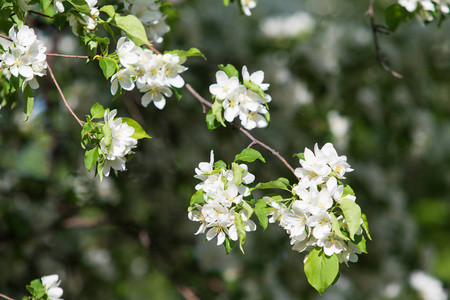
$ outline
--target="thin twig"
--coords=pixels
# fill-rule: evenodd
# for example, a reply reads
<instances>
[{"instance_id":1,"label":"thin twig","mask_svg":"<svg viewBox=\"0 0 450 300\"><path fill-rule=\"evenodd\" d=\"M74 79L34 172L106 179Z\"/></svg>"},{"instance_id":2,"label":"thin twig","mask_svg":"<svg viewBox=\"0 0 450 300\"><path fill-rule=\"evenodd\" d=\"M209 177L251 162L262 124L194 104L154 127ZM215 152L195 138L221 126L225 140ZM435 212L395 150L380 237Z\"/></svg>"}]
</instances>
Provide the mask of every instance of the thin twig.
<instances>
[{"instance_id":1,"label":"thin twig","mask_svg":"<svg viewBox=\"0 0 450 300\"><path fill-rule=\"evenodd\" d=\"M65 105L69 111L76 120L80 125L82 128L83 126L83 122L78 118L69 105L58 83L55 78L52 70L50 66L48 64L48 69L51 77L60 95L63 100Z\"/></svg>"},{"instance_id":2,"label":"thin twig","mask_svg":"<svg viewBox=\"0 0 450 300\"><path fill-rule=\"evenodd\" d=\"M85 59L89 59L89 56L82 56L72 55L68 55L53 53L46 53L47 56L59 57L68 58L76 58Z\"/></svg>"},{"instance_id":3,"label":"thin twig","mask_svg":"<svg viewBox=\"0 0 450 300\"><path fill-rule=\"evenodd\" d=\"M5 295L0 293L0 297L4 297L2 298L10 300L16 300Z\"/></svg>"},{"instance_id":4,"label":"thin twig","mask_svg":"<svg viewBox=\"0 0 450 300\"><path fill-rule=\"evenodd\" d=\"M280 160L296 177L294 169L289 164L278 152L269 146L262 142L257 139L245 129L232 123L230 124L237 129L245 135L251 140L251 144L249 145L253 145L257 144L261 146L270 152ZM207 106L211 108L212 104L201 96L194 90L190 84L185 84L185 86L188 90L202 105Z\"/></svg>"},{"instance_id":5,"label":"thin twig","mask_svg":"<svg viewBox=\"0 0 450 300\"><path fill-rule=\"evenodd\" d=\"M382 31L380 26L376 24L375 23L373 5L374 7L374 0L369 0L369 7L365 14L367 16L369 16L371 25L374 42L376 57L376 58L385 71L389 73L393 76L400 79L404 77L386 65L386 58L382 56L377 34L380 33L386 33L386 31Z\"/></svg>"},{"instance_id":6,"label":"thin twig","mask_svg":"<svg viewBox=\"0 0 450 300\"><path fill-rule=\"evenodd\" d=\"M13 41L12 40L9 36L6 36L2 34L0 34L0 37L9 41Z\"/></svg>"},{"instance_id":7,"label":"thin twig","mask_svg":"<svg viewBox=\"0 0 450 300\"><path fill-rule=\"evenodd\" d=\"M42 13L40 12L35 11L31 10L28 10L28 13L37 14L35 15L40 15L40 16L52 19L53 17Z\"/></svg>"}]
</instances>

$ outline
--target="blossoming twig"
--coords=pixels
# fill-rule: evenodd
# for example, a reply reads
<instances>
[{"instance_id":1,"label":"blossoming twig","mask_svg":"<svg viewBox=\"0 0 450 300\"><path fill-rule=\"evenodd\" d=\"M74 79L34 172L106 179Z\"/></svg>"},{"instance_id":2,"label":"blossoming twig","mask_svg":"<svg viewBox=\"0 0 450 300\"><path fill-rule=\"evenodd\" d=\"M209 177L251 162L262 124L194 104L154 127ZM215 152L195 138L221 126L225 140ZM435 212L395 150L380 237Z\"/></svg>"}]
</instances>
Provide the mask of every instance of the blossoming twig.
<instances>
[{"instance_id":1,"label":"blossoming twig","mask_svg":"<svg viewBox=\"0 0 450 300\"><path fill-rule=\"evenodd\" d=\"M50 66L48 66L49 73L59 93L63 100L65 105L70 112L76 120L80 125L82 127L83 127L83 123L76 115L70 107L58 83L55 78L52 70Z\"/></svg>"},{"instance_id":2,"label":"blossoming twig","mask_svg":"<svg viewBox=\"0 0 450 300\"><path fill-rule=\"evenodd\" d=\"M381 49L378 41L378 37L377 35L378 33L382 33L387 34L386 30L385 29L381 29L379 25L375 24L374 15L374 11L373 7L374 3L374 0L369 0L369 7L365 14L367 16L369 16L373 35L375 50L376 54L376 58L385 71L389 73L393 76L400 79L404 77L403 76L392 69L388 66L386 64L386 58L381 55Z\"/></svg>"},{"instance_id":3,"label":"blossoming twig","mask_svg":"<svg viewBox=\"0 0 450 300\"><path fill-rule=\"evenodd\" d=\"M270 152L280 160L295 176L295 173L293 167L289 165L285 159L275 150L269 146L262 142L257 139L245 129L232 123L231 123L233 127L239 130L251 140L251 145L257 144L261 146ZM185 86L189 91L202 105L207 106L211 108L212 104L208 101L205 99L194 90L190 84L185 84ZM204 109L202 113L206 113Z\"/></svg>"}]
</instances>

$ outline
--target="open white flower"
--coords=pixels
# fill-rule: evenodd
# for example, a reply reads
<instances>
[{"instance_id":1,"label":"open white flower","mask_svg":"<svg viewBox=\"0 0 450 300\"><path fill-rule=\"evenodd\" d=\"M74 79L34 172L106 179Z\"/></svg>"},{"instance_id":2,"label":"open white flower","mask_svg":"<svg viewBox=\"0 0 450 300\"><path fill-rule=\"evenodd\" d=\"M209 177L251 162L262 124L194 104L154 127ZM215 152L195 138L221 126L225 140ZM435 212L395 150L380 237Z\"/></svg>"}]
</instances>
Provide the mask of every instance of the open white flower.
<instances>
[{"instance_id":1,"label":"open white flower","mask_svg":"<svg viewBox=\"0 0 450 300\"><path fill-rule=\"evenodd\" d=\"M42 284L45 286L45 290L49 298L49 300L63 300L61 298L63 294L63 289L59 287L60 283L59 276L55 274L56 275L52 275L44 276L41 279Z\"/></svg>"},{"instance_id":2,"label":"open white flower","mask_svg":"<svg viewBox=\"0 0 450 300\"><path fill-rule=\"evenodd\" d=\"M256 1L254 0L240 0L241 6L243 11L245 15L250 16L251 16L251 12L250 10L256 7Z\"/></svg>"},{"instance_id":3,"label":"open white flower","mask_svg":"<svg viewBox=\"0 0 450 300\"><path fill-rule=\"evenodd\" d=\"M224 99L238 87L239 83L239 79L236 77L229 78L227 74L224 71L220 70L216 73L216 78L217 82L216 84L212 84L209 88L210 93L216 96L218 100L222 100Z\"/></svg>"}]
</instances>

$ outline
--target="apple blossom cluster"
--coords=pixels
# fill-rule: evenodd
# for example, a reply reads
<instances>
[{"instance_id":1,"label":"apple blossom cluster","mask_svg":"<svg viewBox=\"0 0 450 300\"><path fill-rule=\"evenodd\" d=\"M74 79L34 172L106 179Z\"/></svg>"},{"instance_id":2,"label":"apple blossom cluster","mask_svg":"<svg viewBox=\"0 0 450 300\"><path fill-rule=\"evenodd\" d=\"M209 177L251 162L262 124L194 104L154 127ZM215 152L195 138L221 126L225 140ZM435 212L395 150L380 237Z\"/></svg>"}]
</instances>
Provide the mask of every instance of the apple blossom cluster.
<instances>
[{"instance_id":1,"label":"apple blossom cluster","mask_svg":"<svg viewBox=\"0 0 450 300\"><path fill-rule=\"evenodd\" d=\"M178 55L169 53L161 54L155 54L150 50L137 47L134 42L122 37L117 44L117 53L120 63L118 72L111 77L111 92L114 96L120 87L125 90L130 91L136 87L144 94L141 99L141 104L146 108L151 101L159 109L164 109L166 102L165 97L170 97L172 94L170 87L180 88L184 86L184 80L179 74L188 69L181 65L181 61Z\"/></svg>"},{"instance_id":2,"label":"apple blossom cluster","mask_svg":"<svg viewBox=\"0 0 450 300\"><path fill-rule=\"evenodd\" d=\"M61 298L63 294L63 289L59 287L60 283L59 276L55 274L53 275L43 276L41 279L42 284L44 285L46 294L48 295L48 299L51 300L64 300Z\"/></svg>"},{"instance_id":3,"label":"apple blossom cluster","mask_svg":"<svg viewBox=\"0 0 450 300\"><path fill-rule=\"evenodd\" d=\"M293 194L297 196L289 205L280 201L276 201L270 197L264 198L268 206L272 207L268 215L270 224L278 221L280 226L286 230L290 237L293 250L300 252L309 252L317 247L321 247L327 256L337 255L340 263L350 261L355 263L358 259L357 255L363 251L357 245L362 238L361 215L359 208L355 203L356 197L339 180L344 179L347 172L353 171L346 160L346 156L339 156L331 143L327 143L320 149L315 145L313 152L305 147L304 159L300 159L301 167L295 169L295 174L300 180L298 184L293 187Z\"/></svg>"},{"instance_id":4,"label":"apple blossom cluster","mask_svg":"<svg viewBox=\"0 0 450 300\"><path fill-rule=\"evenodd\" d=\"M170 27L166 23L166 15L162 13L160 9L161 5L160 1L154 0L121 0L128 12L137 17L143 24L147 34L149 40L158 43L162 43L163 39L163 35L170 31Z\"/></svg>"},{"instance_id":5,"label":"apple blossom cluster","mask_svg":"<svg viewBox=\"0 0 450 300\"><path fill-rule=\"evenodd\" d=\"M206 239L209 241L217 236L217 245L222 245L227 239L227 242L242 240L240 231L248 232L256 230L256 225L253 221L249 219L249 213L245 208L245 197L250 195L249 189L246 185L251 184L255 178L254 174L249 173L247 165L241 164L233 163L232 170L227 169L223 162L220 161L214 164L214 154L211 150L210 158L210 162L201 162L195 170L196 174L194 177L203 181L194 188L198 191L194 196L198 195L200 199L191 204L188 216L190 220L200 223L200 227L195 234L206 233Z\"/></svg>"},{"instance_id":6,"label":"apple blossom cluster","mask_svg":"<svg viewBox=\"0 0 450 300\"><path fill-rule=\"evenodd\" d=\"M38 40L34 30L25 25L23 25L17 32L13 26L9 31L9 37L12 41L0 38L0 69L3 69L3 74L9 79L11 76L23 78L23 83L22 89L23 91L28 84L32 89L37 89L39 86L35 76L41 77L46 74L47 63L45 53L47 49L44 45L42 41Z\"/></svg>"},{"instance_id":7,"label":"apple blossom cluster","mask_svg":"<svg viewBox=\"0 0 450 300\"><path fill-rule=\"evenodd\" d=\"M417 12L424 20L429 22L434 20L438 14L446 15L450 13L450 9L447 0L398 0L398 3L406 9L410 13Z\"/></svg>"},{"instance_id":8,"label":"apple blossom cluster","mask_svg":"<svg viewBox=\"0 0 450 300\"><path fill-rule=\"evenodd\" d=\"M103 174L105 176L109 176L111 168L117 173L117 171L125 171L126 155L131 154L133 148L135 148L138 140L132 137L135 131L133 127L129 126L126 122L122 122L121 118L114 119L117 113L116 108L108 113L105 111L104 119L105 123L104 128L105 136L100 141L100 149L106 156L106 160L104 165Z\"/></svg>"},{"instance_id":9,"label":"apple blossom cluster","mask_svg":"<svg viewBox=\"0 0 450 300\"><path fill-rule=\"evenodd\" d=\"M81 33L83 35L87 33L91 32L95 29L97 25L97 21L96 21L99 16L99 11L97 7L97 0L85 0L89 6L90 10L90 16L82 13L76 14L71 14L69 18L69 23L72 28L73 34L77 36ZM60 10L65 8L61 5L63 4L57 0L55 0L55 6L58 12L63 12Z\"/></svg>"},{"instance_id":10,"label":"apple blossom cluster","mask_svg":"<svg viewBox=\"0 0 450 300\"><path fill-rule=\"evenodd\" d=\"M264 72L260 70L250 74L249 73L246 66L243 66L242 70L243 84L240 83L237 74L231 76L223 70L219 70L216 74L216 79L217 83L210 85L209 91L221 105L223 110L225 121L232 122L235 118L239 117L242 125L245 129L250 130L256 128L264 128L268 126L268 121L265 116L268 112L267 105L272 99L270 95L264 93L268 88L270 84L263 83L264 77Z\"/></svg>"}]
</instances>

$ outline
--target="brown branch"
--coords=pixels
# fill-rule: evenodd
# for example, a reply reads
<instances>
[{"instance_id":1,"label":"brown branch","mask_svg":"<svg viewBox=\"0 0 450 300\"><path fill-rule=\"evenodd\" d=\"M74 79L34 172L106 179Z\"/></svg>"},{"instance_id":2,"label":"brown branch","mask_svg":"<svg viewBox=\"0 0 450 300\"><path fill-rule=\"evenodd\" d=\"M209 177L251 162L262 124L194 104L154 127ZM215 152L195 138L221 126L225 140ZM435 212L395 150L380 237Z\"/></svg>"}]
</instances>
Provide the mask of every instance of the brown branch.
<instances>
[{"instance_id":1,"label":"brown branch","mask_svg":"<svg viewBox=\"0 0 450 300\"><path fill-rule=\"evenodd\" d=\"M31 10L28 10L28 13L36 14L37 15L48 18L52 19L53 17L42 13L40 12L35 11Z\"/></svg>"},{"instance_id":2,"label":"brown branch","mask_svg":"<svg viewBox=\"0 0 450 300\"><path fill-rule=\"evenodd\" d=\"M9 41L13 41L12 40L9 36L6 36L2 34L0 34L0 37Z\"/></svg>"},{"instance_id":3,"label":"brown branch","mask_svg":"<svg viewBox=\"0 0 450 300\"><path fill-rule=\"evenodd\" d=\"M89 56L82 56L72 55L68 55L53 53L47 53L46 56L60 57L67 58L76 58L85 59L89 59Z\"/></svg>"},{"instance_id":4,"label":"brown branch","mask_svg":"<svg viewBox=\"0 0 450 300\"><path fill-rule=\"evenodd\" d=\"M257 139L245 129L232 123L230 124L237 129L245 135L251 140L251 143L249 147L254 145L257 144L261 146L270 152L280 160L294 175L298 178L295 174L294 168L291 166L289 164L278 152L269 146L262 142ZM212 104L208 101L205 99L194 90L190 84L185 84L185 86L188 90L202 105L207 106L211 108ZM205 112L205 108L203 112L204 114Z\"/></svg>"},{"instance_id":5,"label":"brown branch","mask_svg":"<svg viewBox=\"0 0 450 300\"><path fill-rule=\"evenodd\" d=\"M0 293L0 297L1 297L8 300L16 300L5 295Z\"/></svg>"},{"instance_id":6,"label":"brown branch","mask_svg":"<svg viewBox=\"0 0 450 300\"><path fill-rule=\"evenodd\" d=\"M369 7L365 14L367 16L369 16L374 42L375 51L377 60L386 72L390 73L393 76L400 79L404 77L403 76L392 69L388 66L386 64L386 58L382 56L381 51L381 50L378 39L378 33L388 34L385 28L381 27L375 23L373 5L374 7L374 0L369 0Z\"/></svg>"},{"instance_id":7,"label":"brown branch","mask_svg":"<svg viewBox=\"0 0 450 300\"><path fill-rule=\"evenodd\" d=\"M80 125L82 127L83 127L83 123L76 115L70 107L59 85L55 78L52 70L50 66L48 64L48 69L51 77L62 99L63 100L66 107L72 115Z\"/></svg>"}]
</instances>

